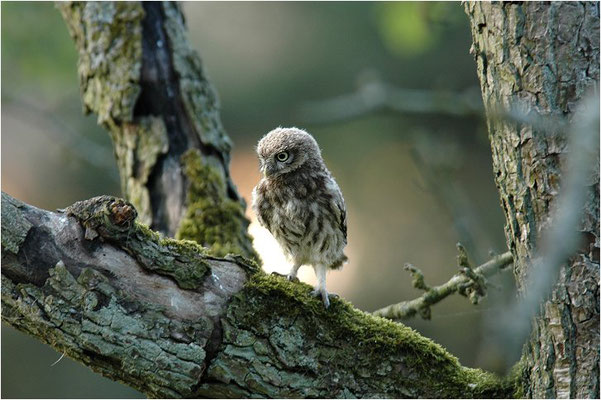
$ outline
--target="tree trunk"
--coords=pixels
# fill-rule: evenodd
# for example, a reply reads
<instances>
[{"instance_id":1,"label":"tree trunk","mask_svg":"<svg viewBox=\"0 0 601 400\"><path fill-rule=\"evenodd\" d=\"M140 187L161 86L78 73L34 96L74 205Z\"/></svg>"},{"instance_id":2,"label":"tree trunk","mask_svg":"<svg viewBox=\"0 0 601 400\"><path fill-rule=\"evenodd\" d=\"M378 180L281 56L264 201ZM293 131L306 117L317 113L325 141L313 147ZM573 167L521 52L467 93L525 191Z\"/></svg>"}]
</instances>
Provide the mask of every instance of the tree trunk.
<instances>
[{"instance_id":1,"label":"tree trunk","mask_svg":"<svg viewBox=\"0 0 601 400\"><path fill-rule=\"evenodd\" d=\"M599 2L516 2L506 3L468 2L465 6L471 22L473 41L472 51L475 57L488 119L489 136L492 148L494 174L507 224L505 229L508 246L514 257L514 271L519 292L527 290L528 276L541 231L555 222L550 217L559 191L560 171L567 153L567 132L560 129L544 132L529 125L507 121L494 116L499 109L518 108L522 112L548 117L566 117L570 121L576 105L589 88L599 88ZM524 348L522 385L526 397L568 398L599 398L599 174L598 166L587 188L585 206L579 229L583 238L582 248L563 267L549 299L545 301L533 324L531 336Z\"/></svg>"},{"instance_id":2,"label":"tree trunk","mask_svg":"<svg viewBox=\"0 0 601 400\"><path fill-rule=\"evenodd\" d=\"M248 222L244 215L245 202L238 194L229 174L229 166L231 143L221 123L216 92L208 81L198 56L187 41L183 14L175 3L161 2L59 2L58 6L65 20L79 52L79 75L84 111L98 113L98 122L108 130L113 141L124 195L139 210L141 222L168 236L194 240L221 255L231 252L257 258L247 231ZM221 224L218 233L208 227Z\"/></svg>"}]
</instances>

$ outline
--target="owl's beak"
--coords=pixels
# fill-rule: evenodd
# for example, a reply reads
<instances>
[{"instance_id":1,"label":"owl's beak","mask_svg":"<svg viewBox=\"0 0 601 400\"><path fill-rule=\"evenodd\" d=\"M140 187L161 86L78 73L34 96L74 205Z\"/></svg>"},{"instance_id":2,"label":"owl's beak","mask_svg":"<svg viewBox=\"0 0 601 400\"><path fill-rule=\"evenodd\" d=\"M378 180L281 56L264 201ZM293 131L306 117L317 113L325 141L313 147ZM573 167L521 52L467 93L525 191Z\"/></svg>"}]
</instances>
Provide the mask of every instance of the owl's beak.
<instances>
[{"instance_id":1,"label":"owl's beak","mask_svg":"<svg viewBox=\"0 0 601 400\"><path fill-rule=\"evenodd\" d=\"M271 163L267 162L261 166L261 171L265 177L267 177L271 176L275 172L275 168Z\"/></svg>"}]
</instances>

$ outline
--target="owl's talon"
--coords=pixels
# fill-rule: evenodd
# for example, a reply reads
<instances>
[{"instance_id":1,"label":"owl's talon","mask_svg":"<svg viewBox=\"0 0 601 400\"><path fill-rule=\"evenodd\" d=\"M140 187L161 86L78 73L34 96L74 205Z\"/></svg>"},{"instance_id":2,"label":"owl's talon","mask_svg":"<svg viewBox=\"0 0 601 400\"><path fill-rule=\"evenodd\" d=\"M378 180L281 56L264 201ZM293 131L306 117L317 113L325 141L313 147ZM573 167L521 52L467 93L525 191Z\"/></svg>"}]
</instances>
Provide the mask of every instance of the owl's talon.
<instances>
[{"instance_id":1,"label":"owl's talon","mask_svg":"<svg viewBox=\"0 0 601 400\"><path fill-rule=\"evenodd\" d=\"M315 289L309 294L314 297L321 297L324 304L325 308L329 308L330 304L329 298L330 294L325 290ZM336 294L335 297L339 297Z\"/></svg>"},{"instance_id":2,"label":"owl's talon","mask_svg":"<svg viewBox=\"0 0 601 400\"><path fill-rule=\"evenodd\" d=\"M296 275L288 274L286 277L288 281L295 282L300 282Z\"/></svg>"}]
</instances>

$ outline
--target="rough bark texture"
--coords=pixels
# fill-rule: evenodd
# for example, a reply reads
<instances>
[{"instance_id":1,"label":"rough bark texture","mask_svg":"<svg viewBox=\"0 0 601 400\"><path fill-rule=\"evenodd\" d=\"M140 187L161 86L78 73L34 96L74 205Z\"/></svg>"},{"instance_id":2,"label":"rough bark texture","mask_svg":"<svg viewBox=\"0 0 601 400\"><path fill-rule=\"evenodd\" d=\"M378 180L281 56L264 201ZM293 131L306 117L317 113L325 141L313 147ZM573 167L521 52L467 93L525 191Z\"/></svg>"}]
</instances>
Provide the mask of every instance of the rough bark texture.
<instances>
[{"instance_id":1,"label":"rough bark texture","mask_svg":"<svg viewBox=\"0 0 601 400\"><path fill-rule=\"evenodd\" d=\"M175 3L161 2L87 2L83 3L57 3L79 52L79 74L84 110L98 114L98 122L107 128L113 141L121 178L122 192L139 211L141 222L168 236L195 240L221 255L233 252L256 258L247 231L248 222L244 215L245 204L231 181L228 168L231 143L221 123L217 95L207 79L199 58L187 40L183 14ZM198 191L188 190L197 176L191 176L186 160L201 164L206 173L214 177L213 199L195 196ZM197 227L222 224L219 235Z\"/></svg>"},{"instance_id":2,"label":"rough bark texture","mask_svg":"<svg viewBox=\"0 0 601 400\"><path fill-rule=\"evenodd\" d=\"M63 212L47 212L24 204L2 193L2 317L5 322L36 337L109 378L123 382L152 397L173 397L190 396L204 372L217 345L213 338L220 336L220 318L231 295L241 289L250 271L258 267L240 260L215 258L207 255L205 250L194 242L165 239L135 222L136 212L131 205L119 199L103 196L75 204Z\"/></svg>"},{"instance_id":3,"label":"rough bark texture","mask_svg":"<svg viewBox=\"0 0 601 400\"><path fill-rule=\"evenodd\" d=\"M472 51L475 57L485 105L489 115L488 124L493 157L493 168L503 210L506 216L506 234L508 245L514 256L514 271L519 291L526 290L528 274L541 231L554 222L550 218L560 186L560 169L568 152L566 132L559 129L545 133L528 125L511 122L493 117L497 110L516 107L523 112L549 117L566 117L570 121L576 105L588 89L599 85L599 3L591 2L519 2L505 3L466 3L466 11L470 18L473 38ZM598 161L586 192L586 203L579 229L583 239L581 250L562 269L550 298L542 305L540 314L533 323L531 338L524 348L522 386L527 397L579 397L599 398L599 173Z\"/></svg>"},{"instance_id":4,"label":"rough bark texture","mask_svg":"<svg viewBox=\"0 0 601 400\"><path fill-rule=\"evenodd\" d=\"M343 300L335 300L327 311L320 300L310 296L310 286L266 275L253 263L237 257L221 259L207 255L204 249L193 242L164 239L135 221L136 211L128 202L106 196L80 202L60 212L42 211L2 193L2 319L16 328L29 333L106 376L125 383L152 397L504 397L512 395L513 381L502 381L487 373L463 367L441 347L406 327L359 311Z\"/></svg>"}]
</instances>

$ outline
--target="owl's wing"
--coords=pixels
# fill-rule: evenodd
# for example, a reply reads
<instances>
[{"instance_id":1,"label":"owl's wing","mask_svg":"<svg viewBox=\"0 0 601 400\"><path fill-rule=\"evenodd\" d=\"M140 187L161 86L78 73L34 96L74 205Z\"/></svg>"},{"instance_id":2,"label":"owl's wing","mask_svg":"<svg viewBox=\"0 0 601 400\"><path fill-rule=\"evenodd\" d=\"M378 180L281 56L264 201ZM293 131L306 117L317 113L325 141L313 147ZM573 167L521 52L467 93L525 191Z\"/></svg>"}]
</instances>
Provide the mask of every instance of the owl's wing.
<instances>
[{"instance_id":1,"label":"owl's wing","mask_svg":"<svg viewBox=\"0 0 601 400\"><path fill-rule=\"evenodd\" d=\"M271 231L270 221L268 211L270 209L270 205L267 201L264 195L265 189L262 181L260 181L258 185L253 189L252 196L252 207L254 211L260 225L266 228Z\"/></svg>"},{"instance_id":2,"label":"owl's wing","mask_svg":"<svg viewBox=\"0 0 601 400\"><path fill-rule=\"evenodd\" d=\"M343 233L344 241L346 244L347 240L347 225L346 208L345 203L340 190L336 184L336 189L333 194L332 199L333 206L335 214L337 218L340 231Z\"/></svg>"}]
</instances>

